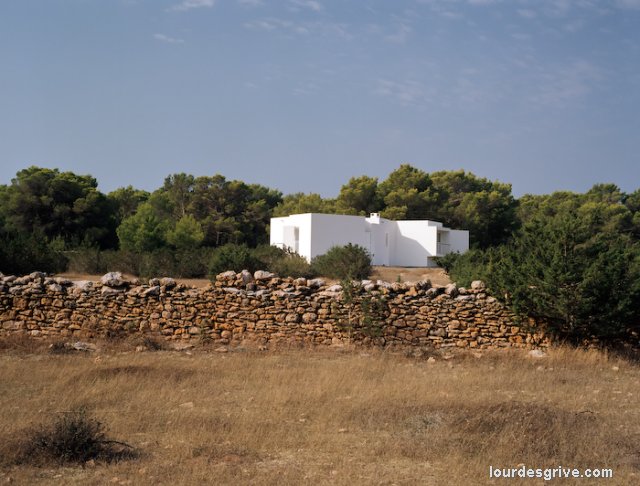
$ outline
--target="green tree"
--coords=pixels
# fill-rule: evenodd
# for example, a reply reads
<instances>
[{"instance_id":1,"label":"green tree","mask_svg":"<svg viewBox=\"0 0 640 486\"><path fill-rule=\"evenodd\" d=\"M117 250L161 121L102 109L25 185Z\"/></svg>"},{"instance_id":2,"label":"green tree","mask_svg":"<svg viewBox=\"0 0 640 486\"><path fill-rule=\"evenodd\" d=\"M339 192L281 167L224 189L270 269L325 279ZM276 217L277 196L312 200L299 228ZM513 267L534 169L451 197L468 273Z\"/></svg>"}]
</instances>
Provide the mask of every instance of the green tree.
<instances>
[{"instance_id":1,"label":"green tree","mask_svg":"<svg viewBox=\"0 0 640 486\"><path fill-rule=\"evenodd\" d=\"M382 216L391 219L427 219L439 221L453 228L470 230L470 245L482 248L503 243L508 240L512 233L518 227L517 203L511 192L511 185L478 177L464 171L440 171L429 174L407 164L403 164L378 186L378 194L384 203L384 208L381 212Z\"/></svg>"},{"instance_id":2,"label":"green tree","mask_svg":"<svg viewBox=\"0 0 640 486\"><path fill-rule=\"evenodd\" d=\"M640 240L640 189L639 189L630 194L626 195L624 202L625 205L629 210L631 214L631 231L633 235L636 240Z\"/></svg>"},{"instance_id":3,"label":"green tree","mask_svg":"<svg viewBox=\"0 0 640 486\"><path fill-rule=\"evenodd\" d=\"M217 175L210 177L199 177L195 179L189 212L200 222L205 233L204 245L217 246L227 243L246 243L252 246L265 242L267 238L266 231L274 206L281 201L281 193L257 184L249 185L237 180L228 181L224 176Z\"/></svg>"},{"instance_id":4,"label":"green tree","mask_svg":"<svg viewBox=\"0 0 640 486\"><path fill-rule=\"evenodd\" d=\"M183 173L171 175L165 178L163 186L159 191L165 194L170 203L174 211L173 218L179 219L187 215L193 193L195 180L194 176Z\"/></svg>"},{"instance_id":5,"label":"green tree","mask_svg":"<svg viewBox=\"0 0 640 486\"><path fill-rule=\"evenodd\" d=\"M329 249L325 254L315 257L311 262L311 266L313 273L327 277L342 279L366 279L371 273L371 257L367 250L361 246L350 243L344 246L335 246Z\"/></svg>"},{"instance_id":6,"label":"green tree","mask_svg":"<svg viewBox=\"0 0 640 486\"><path fill-rule=\"evenodd\" d=\"M430 174L433 194L432 204L428 211L432 218L454 228L470 230L470 242L473 247L485 248L506 242L517 227L519 223L516 211L517 203L511 192L511 185L478 177L471 173L461 171L441 171Z\"/></svg>"},{"instance_id":7,"label":"green tree","mask_svg":"<svg viewBox=\"0 0 640 486\"><path fill-rule=\"evenodd\" d=\"M64 255L56 249L54 244L48 243L45 237L41 234L33 234L9 232L0 229L0 271L8 275L12 274L21 275L30 273L34 271L49 272L60 272L66 269L67 261Z\"/></svg>"},{"instance_id":8,"label":"green tree","mask_svg":"<svg viewBox=\"0 0 640 486\"><path fill-rule=\"evenodd\" d=\"M429 214L429 210L434 204L434 195L431 190L432 182L428 174L408 164L403 164L378 185L378 196L384 203L384 208L381 212L382 216L389 219L435 219Z\"/></svg>"},{"instance_id":9,"label":"green tree","mask_svg":"<svg viewBox=\"0 0 640 486\"><path fill-rule=\"evenodd\" d=\"M218 274L230 270L239 272L245 269L252 272L258 269L259 263L249 248L245 245L226 244L216 249L210 261L210 275L213 277Z\"/></svg>"},{"instance_id":10,"label":"green tree","mask_svg":"<svg viewBox=\"0 0 640 486\"><path fill-rule=\"evenodd\" d=\"M140 252L150 251L164 247L167 244L166 237L167 232L171 225L169 221L158 216L156 211L150 202L146 202L141 204L135 214L129 217L125 218L117 230L118 237L120 242L120 248L124 250Z\"/></svg>"},{"instance_id":11,"label":"green tree","mask_svg":"<svg viewBox=\"0 0 640 486\"><path fill-rule=\"evenodd\" d=\"M32 166L17 173L11 184L2 191L0 210L6 228L10 231L32 234L37 230L50 240L59 237L74 246L81 243L98 244L104 247L115 245L116 210L114 206L105 195L98 191L96 179L88 175L81 176L70 172L61 172L57 169L49 169Z\"/></svg>"},{"instance_id":12,"label":"green tree","mask_svg":"<svg viewBox=\"0 0 640 486\"><path fill-rule=\"evenodd\" d=\"M585 194L561 191L546 195L525 195L519 200L518 215L521 221L525 223L537 218L552 218L558 214L576 213L589 220L598 221L598 225L607 230L628 233L634 233L634 215L632 199L633 195L628 196L620 192L616 185L609 184L597 184Z\"/></svg>"},{"instance_id":13,"label":"green tree","mask_svg":"<svg viewBox=\"0 0 640 486\"><path fill-rule=\"evenodd\" d=\"M140 204L148 200L150 195L147 191L136 189L129 185L130 186L118 188L107 195L108 198L116 208L117 219L118 225L126 218L134 214Z\"/></svg>"},{"instance_id":14,"label":"green tree","mask_svg":"<svg viewBox=\"0 0 640 486\"><path fill-rule=\"evenodd\" d=\"M358 177L352 177L347 184L343 185L336 201L336 211L343 214L368 215L371 213L380 211L382 207L382 201L379 196L378 191L378 179L373 177L363 176Z\"/></svg>"},{"instance_id":15,"label":"green tree","mask_svg":"<svg viewBox=\"0 0 640 486\"><path fill-rule=\"evenodd\" d=\"M557 335L576 342L594 337L606 340L628 336L628 329L639 330L640 316L640 245L628 235L607 228L601 214L596 211L588 215L565 212L549 217L534 217L523 225L510 243L494 250L485 250L485 255L472 255L478 265L478 277L485 276L489 287L499 298L504 298L517 314L538 319ZM467 272L470 259L463 256L453 263L452 274L455 278L458 272L457 265L462 264L462 273Z\"/></svg>"},{"instance_id":16,"label":"green tree","mask_svg":"<svg viewBox=\"0 0 640 486\"><path fill-rule=\"evenodd\" d=\"M306 194L302 193L296 193L284 196L282 202L275 207L273 211L273 216L287 216L293 214L316 213L334 214L336 211L336 203L334 199L323 199L319 194L313 193Z\"/></svg>"},{"instance_id":17,"label":"green tree","mask_svg":"<svg viewBox=\"0 0 640 486\"><path fill-rule=\"evenodd\" d=\"M585 195L588 200L592 200L598 202L605 202L611 204L619 204L623 203L625 197L624 194L617 185L609 183L604 184L600 183L601 184L595 184Z\"/></svg>"},{"instance_id":18,"label":"green tree","mask_svg":"<svg viewBox=\"0 0 640 486\"><path fill-rule=\"evenodd\" d=\"M191 249L199 247L202 243L204 239L204 232L199 222L192 215L186 215L176 222L175 227L167 232L166 237L167 242L178 249Z\"/></svg>"}]
</instances>

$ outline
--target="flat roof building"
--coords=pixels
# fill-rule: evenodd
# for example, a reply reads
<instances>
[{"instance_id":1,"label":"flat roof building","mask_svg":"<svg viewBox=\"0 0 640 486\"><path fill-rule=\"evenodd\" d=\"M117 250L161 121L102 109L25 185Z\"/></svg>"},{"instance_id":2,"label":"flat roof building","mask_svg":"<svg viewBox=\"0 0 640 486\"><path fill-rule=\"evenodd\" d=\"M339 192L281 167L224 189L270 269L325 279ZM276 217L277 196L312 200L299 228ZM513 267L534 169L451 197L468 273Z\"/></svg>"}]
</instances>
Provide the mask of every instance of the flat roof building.
<instances>
[{"instance_id":1,"label":"flat roof building","mask_svg":"<svg viewBox=\"0 0 640 486\"><path fill-rule=\"evenodd\" d=\"M310 261L316 256L324 254L333 246L342 246L350 243L364 247L371 255L373 265L416 267L425 267L436 266L434 258L453 252L465 253L469 246L469 232L464 230L455 230L444 227L442 223L428 220L410 220L394 221L383 218L377 213L372 213L370 217L313 213L305 213L283 217L271 218L270 231L270 244L296 252Z\"/></svg>"}]
</instances>

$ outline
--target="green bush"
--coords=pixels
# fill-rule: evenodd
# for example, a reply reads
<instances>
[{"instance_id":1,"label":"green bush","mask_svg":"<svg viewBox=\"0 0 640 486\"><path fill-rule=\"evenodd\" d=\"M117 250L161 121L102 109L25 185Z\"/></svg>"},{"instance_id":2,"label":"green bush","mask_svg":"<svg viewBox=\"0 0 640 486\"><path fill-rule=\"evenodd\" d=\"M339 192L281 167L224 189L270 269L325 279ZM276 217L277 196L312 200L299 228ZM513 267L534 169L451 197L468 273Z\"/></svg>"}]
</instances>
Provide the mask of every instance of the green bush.
<instances>
[{"instance_id":1,"label":"green bush","mask_svg":"<svg viewBox=\"0 0 640 486\"><path fill-rule=\"evenodd\" d=\"M332 307L332 313L338 320L337 327L346 332L349 340L358 334L366 338L377 338L382 335L383 327L389 316L389 309L385 296L372 293L364 290L360 283L348 278L342 280L340 284L343 290L341 306L336 304Z\"/></svg>"},{"instance_id":2,"label":"green bush","mask_svg":"<svg viewBox=\"0 0 640 486\"><path fill-rule=\"evenodd\" d=\"M541 318L557 334L573 341L596 337L604 340L627 336L630 329L640 330L640 244L625 234L600 229L591 222L572 215L562 215L551 218L536 219L526 224L509 245L502 247L489 272L488 285L501 295L506 294L514 310L519 314Z\"/></svg>"},{"instance_id":3,"label":"green bush","mask_svg":"<svg viewBox=\"0 0 640 486\"><path fill-rule=\"evenodd\" d=\"M317 275L305 258L298 254L292 253L293 254L288 254L283 258L274 262L267 270L275 273L280 276L297 278L302 277L307 278L311 278Z\"/></svg>"},{"instance_id":4,"label":"green bush","mask_svg":"<svg viewBox=\"0 0 640 486\"><path fill-rule=\"evenodd\" d=\"M326 253L316 257L312 260L311 265L313 273L327 277L341 279L365 279L371 274L371 257L365 248L350 243L345 246L334 246Z\"/></svg>"},{"instance_id":5,"label":"green bush","mask_svg":"<svg viewBox=\"0 0 640 486\"><path fill-rule=\"evenodd\" d=\"M435 262L444 269L452 280L460 286L468 287L472 281L477 280L487 281L492 264L497 256L497 252L495 248L491 248L484 250L476 249L472 249L463 254L457 253L451 253L443 257L438 257Z\"/></svg>"},{"instance_id":6,"label":"green bush","mask_svg":"<svg viewBox=\"0 0 640 486\"><path fill-rule=\"evenodd\" d=\"M65 256L57 247L56 242L49 243L42 235L41 237L31 234L23 234L25 233L11 234L5 233L0 236L0 271L6 274L26 274L36 271L40 271L50 273L57 273L65 270L67 265L67 260Z\"/></svg>"},{"instance_id":7,"label":"green bush","mask_svg":"<svg viewBox=\"0 0 640 486\"><path fill-rule=\"evenodd\" d=\"M252 250L253 255L257 262L260 269L267 270L283 277L292 277L296 278L300 277L309 278L315 276L310 265L305 258L296 253L284 250L274 246L266 245L262 245Z\"/></svg>"},{"instance_id":8,"label":"green bush","mask_svg":"<svg viewBox=\"0 0 640 486\"><path fill-rule=\"evenodd\" d=\"M526 223L514 236L510 243L493 249L472 251L451 261L451 276L463 286L471 280L479 278L485 280L490 290L509 305L515 313L523 318L532 317L546 324L547 329L560 338L575 342L596 338L606 341L629 337L629 331L640 331L640 244L628 235L604 227L597 221L566 212L555 216L534 218Z\"/></svg>"},{"instance_id":9,"label":"green bush","mask_svg":"<svg viewBox=\"0 0 640 486\"><path fill-rule=\"evenodd\" d=\"M111 271L118 271L142 277L170 276L185 278L202 278L207 276L209 269L209 261L215 250L208 248L196 248L179 250L161 249L149 252L139 252L124 250L112 250L100 251L94 248L80 248L66 253L69 258L69 270L80 273L101 274Z\"/></svg>"},{"instance_id":10,"label":"green bush","mask_svg":"<svg viewBox=\"0 0 640 486\"><path fill-rule=\"evenodd\" d=\"M272 271L271 268L279 261L285 258L289 253L281 248L266 244L262 244L251 250L253 256L262 270L267 270Z\"/></svg>"},{"instance_id":11,"label":"green bush","mask_svg":"<svg viewBox=\"0 0 640 486\"><path fill-rule=\"evenodd\" d=\"M84 248L79 248L65 252L65 254L68 260L67 270L71 272L94 274L105 273L102 257L103 252L97 247L88 247Z\"/></svg>"},{"instance_id":12,"label":"green bush","mask_svg":"<svg viewBox=\"0 0 640 486\"><path fill-rule=\"evenodd\" d=\"M230 270L238 272L244 269L253 272L258 269L259 263L254 256L252 252L246 245L227 244L215 249L209 263L209 271L212 276Z\"/></svg>"}]
</instances>

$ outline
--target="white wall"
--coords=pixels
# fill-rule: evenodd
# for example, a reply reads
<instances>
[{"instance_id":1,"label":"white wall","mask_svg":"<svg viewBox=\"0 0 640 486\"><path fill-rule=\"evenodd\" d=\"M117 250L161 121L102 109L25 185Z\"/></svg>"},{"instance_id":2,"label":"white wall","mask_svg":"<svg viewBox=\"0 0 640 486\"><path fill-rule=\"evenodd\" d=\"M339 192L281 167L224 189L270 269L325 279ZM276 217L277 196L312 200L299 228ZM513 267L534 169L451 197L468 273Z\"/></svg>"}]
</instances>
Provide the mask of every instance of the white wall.
<instances>
[{"instance_id":1,"label":"white wall","mask_svg":"<svg viewBox=\"0 0 640 486\"><path fill-rule=\"evenodd\" d=\"M429 257L436 254L436 241L438 227L434 225L430 225L427 221L396 221L397 230L394 247L390 259L390 265L397 266L427 266L429 263Z\"/></svg>"},{"instance_id":2,"label":"white wall","mask_svg":"<svg viewBox=\"0 0 640 486\"><path fill-rule=\"evenodd\" d=\"M469 250L469 232L465 230L449 230L449 236L450 252L456 252L463 253Z\"/></svg>"},{"instance_id":3,"label":"white wall","mask_svg":"<svg viewBox=\"0 0 640 486\"><path fill-rule=\"evenodd\" d=\"M371 234L368 230L370 226L368 222L360 216L318 214L315 213L311 215L311 221L312 229L310 258L326 253L332 246L341 246L350 243L359 245L370 251L372 245Z\"/></svg>"},{"instance_id":4,"label":"white wall","mask_svg":"<svg viewBox=\"0 0 640 486\"><path fill-rule=\"evenodd\" d=\"M310 260L311 250L311 213L292 215L287 217L271 218L270 225L270 244L281 248L290 249ZM296 228L298 233L298 240L297 245L294 237Z\"/></svg>"},{"instance_id":5,"label":"white wall","mask_svg":"<svg viewBox=\"0 0 640 486\"><path fill-rule=\"evenodd\" d=\"M396 223L382 218L366 218L370 225L371 235L371 248L367 248L370 252L372 256L372 265L390 265L390 258L391 250L395 243L395 237L397 229ZM375 221L379 221L377 224Z\"/></svg>"},{"instance_id":6,"label":"white wall","mask_svg":"<svg viewBox=\"0 0 640 486\"><path fill-rule=\"evenodd\" d=\"M270 245L275 246L282 247L286 244L284 234L284 226L288 218L281 217L279 218L270 218Z\"/></svg>"}]
</instances>

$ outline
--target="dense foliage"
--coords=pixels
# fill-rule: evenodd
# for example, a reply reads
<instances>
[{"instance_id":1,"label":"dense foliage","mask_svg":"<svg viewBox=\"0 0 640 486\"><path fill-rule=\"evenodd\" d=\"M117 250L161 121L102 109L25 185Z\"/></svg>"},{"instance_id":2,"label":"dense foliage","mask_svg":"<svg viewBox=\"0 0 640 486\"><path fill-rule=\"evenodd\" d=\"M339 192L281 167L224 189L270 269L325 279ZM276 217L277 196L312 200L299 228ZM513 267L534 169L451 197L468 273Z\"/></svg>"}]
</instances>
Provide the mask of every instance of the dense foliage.
<instances>
[{"instance_id":1,"label":"dense foliage","mask_svg":"<svg viewBox=\"0 0 640 486\"><path fill-rule=\"evenodd\" d=\"M22 233L11 234L4 231L0 230L0 270L5 273L18 275L30 273L35 270L47 272L56 272L65 271L67 264L67 259L62 252L55 248L55 242L50 243L45 239L32 234Z\"/></svg>"},{"instance_id":2,"label":"dense foliage","mask_svg":"<svg viewBox=\"0 0 640 486\"><path fill-rule=\"evenodd\" d=\"M10 234L36 235L40 239L51 240L58 237L71 244L90 243L106 247L115 245L115 228L114 207L110 200L103 194L97 190L97 180L90 176L82 176L69 172L61 172L56 169L48 169L31 167L18 172L10 185L0 187L0 220L3 224L3 229Z\"/></svg>"},{"instance_id":3,"label":"dense foliage","mask_svg":"<svg viewBox=\"0 0 640 486\"><path fill-rule=\"evenodd\" d=\"M358 245L348 244L344 246L334 246L329 251L322 255L316 257L312 260L311 265L312 270L317 274L339 279L366 279L371 273L371 257L365 248Z\"/></svg>"},{"instance_id":4,"label":"dense foliage","mask_svg":"<svg viewBox=\"0 0 640 486\"><path fill-rule=\"evenodd\" d=\"M605 340L629 336L629 331L640 331L640 244L637 238L637 210L627 205L624 195L613 185L598 185L584 194L561 192L546 196L527 196L521 199L520 210L522 226L507 244L484 250L471 251L463 255L444 258L442 263L460 284L468 284L470 280L478 278L485 280L496 295L509 303L518 314L538 318L558 335L574 341L596 337Z\"/></svg>"},{"instance_id":5,"label":"dense foliage","mask_svg":"<svg viewBox=\"0 0 640 486\"><path fill-rule=\"evenodd\" d=\"M589 337L612 338L625 335L627 329L639 323L640 313L640 247L627 236L607 231L595 232L584 222L574 216L560 215L546 221L535 219L525 225L511 243L503 248L489 275L489 284L497 293L506 295L518 314L541 318L558 334L574 340Z\"/></svg>"}]
</instances>

